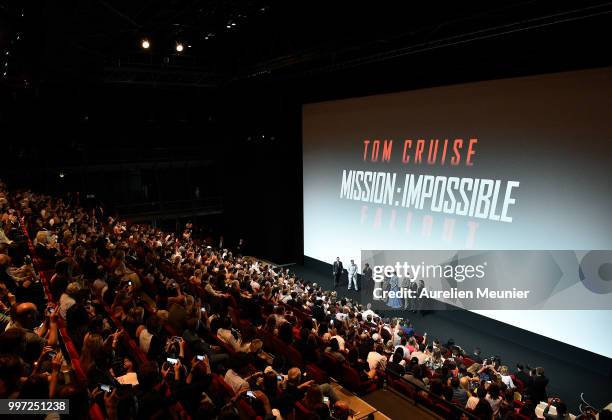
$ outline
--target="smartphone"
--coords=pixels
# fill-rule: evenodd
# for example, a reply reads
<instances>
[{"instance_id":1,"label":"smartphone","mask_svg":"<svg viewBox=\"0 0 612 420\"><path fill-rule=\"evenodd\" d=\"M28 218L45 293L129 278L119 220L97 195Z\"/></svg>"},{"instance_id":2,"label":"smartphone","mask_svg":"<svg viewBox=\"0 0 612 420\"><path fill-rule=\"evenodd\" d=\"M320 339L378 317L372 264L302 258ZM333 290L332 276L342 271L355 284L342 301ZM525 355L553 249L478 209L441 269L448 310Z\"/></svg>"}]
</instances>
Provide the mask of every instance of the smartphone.
<instances>
[{"instance_id":1,"label":"smartphone","mask_svg":"<svg viewBox=\"0 0 612 420\"><path fill-rule=\"evenodd\" d=\"M206 309L205 308L201 308L201 312L206 312Z\"/></svg>"},{"instance_id":2,"label":"smartphone","mask_svg":"<svg viewBox=\"0 0 612 420\"><path fill-rule=\"evenodd\" d=\"M277 375L278 382L279 381L283 381L284 379L282 375Z\"/></svg>"},{"instance_id":3,"label":"smartphone","mask_svg":"<svg viewBox=\"0 0 612 420\"><path fill-rule=\"evenodd\" d=\"M167 357L167 362L171 364L171 365L175 365L178 361L178 359L174 358Z\"/></svg>"},{"instance_id":4,"label":"smartphone","mask_svg":"<svg viewBox=\"0 0 612 420\"><path fill-rule=\"evenodd\" d=\"M329 398L326 396L323 397L323 402L328 405L329 405Z\"/></svg>"},{"instance_id":5,"label":"smartphone","mask_svg":"<svg viewBox=\"0 0 612 420\"><path fill-rule=\"evenodd\" d=\"M57 352L56 351L52 351L48 353L48 357L52 359L57 355Z\"/></svg>"},{"instance_id":6,"label":"smartphone","mask_svg":"<svg viewBox=\"0 0 612 420\"><path fill-rule=\"evenodd\" d=\"M100 384L100 389L107 393L111 393L113 389L114 388L110 385L104 384Z\"/></svg>"},{"instance_id":7,"label":"smartphone","mask_svg":"<svg viewBox=\"0 0 612 420\"><path fill-rule=\"evenodd\" d=\"M257 398L254 393L254 392L249 390L249 391L246 392L247 397L254 399L256 399Z\"/></svg>"},{"instance_id":8,"label":"smartphone","mask_svg":"<svg viewBox=\"0 0 612 420\"><path fill-rule=\"evenodd\" d=\"M128 281L128 285L131 286L132 285L132 281Z\"/></svg>"},{"instance_id":9,"label":"smartphone","mask_svg":"<svg viewBox=\"0 0 612 420\"><path fill-rule=\"evenodd\" d=\"M203 361L206 357L206 355L197 355L197 360L199 361Z\"/></svg>"}]
</instances>

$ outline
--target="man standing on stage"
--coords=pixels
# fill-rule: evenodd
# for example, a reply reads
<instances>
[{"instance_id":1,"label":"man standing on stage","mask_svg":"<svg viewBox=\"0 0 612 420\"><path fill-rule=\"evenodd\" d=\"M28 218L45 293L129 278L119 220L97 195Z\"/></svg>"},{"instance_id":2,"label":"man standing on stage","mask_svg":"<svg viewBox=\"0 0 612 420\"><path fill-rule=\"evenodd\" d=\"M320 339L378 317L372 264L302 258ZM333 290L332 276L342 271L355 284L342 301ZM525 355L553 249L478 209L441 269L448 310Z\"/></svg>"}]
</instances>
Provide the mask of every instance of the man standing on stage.
<instances>
[{"instance_id":1,"label":"man standing on stage","mask_svg":"<svg viewBox=\"0 0 612 420\"><path fill-rule=\"evenodd\" d=\"M333 264L333 265L334 287L337 287L340 281L341 273L342 275L343 267L342 262L341 262L339 257L338 256L336 260Z\"/></svg>"},{"instance_id":2,"label":"man standing on stage","mask_svg":"<svg viewBox=\"0 0 612 420\"><path fill-rule=\"evenodd\" d=\"M358 291L357 279L357 275L358 267L355 263L354 260L351 260L351 263L348 269L348 290L351 290L351 285L354 284L355 290Z\"/></svg>"},{"instance_id":3,"label":"man standing on stage","mask_svg":"<svg viewBox=\"0 0 612 420\"><path fill-rule=\"evenodd\" d=\"M362 288L366 286L366 290L369 290L370 284L369 282L372 281L372 270L368 263L366 263L362 271Z\"/></svg>"},{"instance_id":4,"label":"man standing on stage","mask_svg":"<svg viewBox=\"0 0 612 420\"><path fill-rule=\"evenodd\" d=\"M419 288L418 284L416 280L410 282L409 289L414 297L410 298L409 297L408 305L407 309L411 311L412 312L416 313L418 294L418 288Z\"/></svg>"},{"instance_id":5,"label":"man standing on stage","mask_svg":"<svg viewBox=\"0 0 612 420\"><path fill-rule=\"evenodd\" d=\"M410 289L411 281L410 274L406 273L406 276L402 277L400 280L400 289L402 292L406 292ZM409 303L411 299L409 298L407 292L405 296L403 299L403 309L407 309L409 305Z\"/></svg>"}]
</instances>

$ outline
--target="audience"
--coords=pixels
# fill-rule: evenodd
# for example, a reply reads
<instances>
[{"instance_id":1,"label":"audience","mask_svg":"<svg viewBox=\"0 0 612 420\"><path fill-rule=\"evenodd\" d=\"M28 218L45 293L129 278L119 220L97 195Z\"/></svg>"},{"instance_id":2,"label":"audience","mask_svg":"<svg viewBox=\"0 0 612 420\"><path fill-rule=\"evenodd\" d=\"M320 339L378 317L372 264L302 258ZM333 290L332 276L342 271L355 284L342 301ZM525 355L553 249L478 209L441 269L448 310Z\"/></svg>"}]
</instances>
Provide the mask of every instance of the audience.
<instances>
[{"instance_id":1,"label":"audience","mask_svg":"<svg viewBox=\"0 0 612 420\"><path fill-rule=\"evenodd\" d=\"M76 407L83 403L97 405L108 419L167 417L184 408L192 417L231 418L247 404L258 416L290 416L297 403L320 418L348 419L351 415L347 402L340 399L330 384L307 377L301 367L310 364L324 368L326 357L355 370L362 383L380 383L388 373L413 384L420 391L471 411L477 417L489 420L519 410L513 403L515 389L524 386L523 396L535 402L548 400L543 367L531 371L520 366L514 378L498 358L482 359L478 347L470 357L476 364L468 366L468 358L452 338L444 344L417 335L410 320L385 319L370 308L303 280L290 273L193 238L189 225L181 235L168 234L148 225L131 224L106 216L103 208L84 209L74 194L61 199L28 192L8 193L0 183L0 301L2 332L0 336L0 397L5 398L35 398L66 396ZM59 324L65 325L69 339L80 356L73 361L60 350ZM298 354L303 363L297 367L293 358L265 345L273 338ZM33 240L34 254L30 259L23 226ZM565 414L562 403L556 402L558 417ZM76 377L79 369L85 376L83 383ZM46 302L45 284L52 301ZM79 417L88 417L87 409Z\"/></svg>"}]
</instances>

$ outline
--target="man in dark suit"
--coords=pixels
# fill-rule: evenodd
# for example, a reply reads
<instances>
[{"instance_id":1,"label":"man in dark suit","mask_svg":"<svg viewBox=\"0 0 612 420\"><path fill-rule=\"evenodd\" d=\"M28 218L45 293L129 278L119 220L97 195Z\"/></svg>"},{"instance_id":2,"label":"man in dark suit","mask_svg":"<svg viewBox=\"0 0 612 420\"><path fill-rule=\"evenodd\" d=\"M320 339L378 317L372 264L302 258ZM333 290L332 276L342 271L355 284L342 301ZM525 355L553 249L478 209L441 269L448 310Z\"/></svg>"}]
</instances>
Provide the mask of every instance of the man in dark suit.
<instances>
[{"instance_id":1,"label":"man in dark suit","mask_svg":"<svg viewBox=\"0 0 612 420\"><path fill-rule=\"evenodd\" d=\"M481 364L483 363L483 359L481 355L481 349L478 347L477 346L474 350L473 355L469 357L473 360L473 361L479 364Z\"/></svg>"},{"instance_id":2,"label":"man in dark suit","mask_svg":"<svg viewBox=\"0 0 612 420\"><path fill-rule=\"evenodd\" d=\"M313 318L315 318L316 319L318 323L322 323L325 319L326 316L324 306L323 308L323 303L321 300L317 299L314 304L312 311Z\"/></svg>"},{"instance_id":3,"label":"man in dark suit","mask_svg":"<svg viewBox=\"0 0 612 420\"><path fill-rule=\"evenodd\" d=\"M336 260L333 264L334 288L335 286L336 288L339 284L343 269L343 265L338 256Z\"/></svg>"},{"instance_id":4,"label":"man in dark suit","mask_svg":"<svg viewBox=\"0 0 612 420\"><path fill-rule=\"evenodd\" d=\"M532 377L529 374L529 367L526 367L521 364L517 364L517 371L515 374L516 379L520 380L523 384L525 388L527 388L531 386Z\"/></svg>"},{"instance_id":5,"label":"man in dark suit","mask_svg":"<svg viewBox=\"0 0 612 420\"><path fill-rule=\"evenodd\" d=\"M370 267L368 263L366 263L362 271L362 278L363 280L359 286L360 290L364 287L370 288L373 274L372 272L372 268Z\"/></svg>"},{"instance_id":6,"label":"man in dark suit","mask_svg":"<svg viewBox=\"0 0 612 420\"><path fill-rule=\"evenodd\" d=\"M549 380L544 374L544 368L539 367L534 370L531 376L532 380L528 388L528 392L531 396L534 402L547 401L547 392L546 388L548 384Z\"/></svg>"}]
</instances>

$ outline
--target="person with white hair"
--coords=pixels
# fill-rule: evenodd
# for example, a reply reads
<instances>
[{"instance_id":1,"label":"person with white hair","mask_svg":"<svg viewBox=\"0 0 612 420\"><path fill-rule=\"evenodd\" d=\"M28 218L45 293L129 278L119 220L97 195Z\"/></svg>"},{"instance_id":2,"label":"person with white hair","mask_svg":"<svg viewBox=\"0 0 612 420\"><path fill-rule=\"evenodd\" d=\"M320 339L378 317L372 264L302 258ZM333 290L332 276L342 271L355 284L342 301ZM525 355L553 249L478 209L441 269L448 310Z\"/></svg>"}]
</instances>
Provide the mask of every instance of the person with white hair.
<instances>
[{"instance_id":1,"label":"person with white hair","mask_svg":"<svg viewBox=\"0 0 612 420\"><path fill-rule=\"evenodd\" d=\"M61 294L59 302L59 311L61 316L65 319L67 311L76 303L76 298L81 289L80 285L75 282L71 282L66 288L65 292Z\"/></svg>"}]
</instances>

